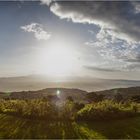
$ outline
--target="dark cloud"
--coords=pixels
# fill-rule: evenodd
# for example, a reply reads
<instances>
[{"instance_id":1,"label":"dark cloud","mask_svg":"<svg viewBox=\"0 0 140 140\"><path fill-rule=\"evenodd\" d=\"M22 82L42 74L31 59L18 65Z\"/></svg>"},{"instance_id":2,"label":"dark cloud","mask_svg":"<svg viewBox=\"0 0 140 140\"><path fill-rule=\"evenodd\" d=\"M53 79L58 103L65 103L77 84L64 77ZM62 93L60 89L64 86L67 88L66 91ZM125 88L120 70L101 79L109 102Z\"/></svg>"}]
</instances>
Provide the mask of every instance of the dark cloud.
<instances>
[{"instance_id":1,"label":"dark cloud","mask_svg":"<svg viewBox=\"0 0 140 140\"><path fill-rule=\"evenodd\" d=\"M108 68L103 68L91 66L83 66L87 69L96 71L100 71L104 72L102 71L107 72L117 72L121 70L119 70Z\"/></svg>"},{"instance_id":2,"label":"dark cloud","mask_svg":"<svg viewBox=\"0 0 140 140\"><path fill-rule=\"evenodd\" d=\"M129 69L129 71L133 71L136 70L136 71L140 70L140 63L134 63L132 64L127 66L127 69ZM134 60L134 62L135 62L135 61Z\"/></svg>"},{"instance_id":3,"label":"dark cloud","mask_svg":"<svg viewBox=\"0 0 140 140\"><path fill-rule=\"evenodd\" d=\"M91 23L100 25L101 27L105 27L113 29L116 33L120 35L126 39L135 41L139 42L140 40L140 29L139 24L140 26L140 13L139 6L140 2L136 2L136 3L129 1L81 1L57 1L51 3L50 8L52 12L61 18L64 18L71 19L75 22L79 22L83 23L88 22L86 23ZM42 0L44 1L46 0Z\"/></svg>"},{"instance_id":4,"label":"dark cloud","mask_svg":"<svg viewBox=\"0 0 140 140\"><path fill-rule=\"evenodd\" d=\"M140 63L140 55L135 58L133 59L127 59L128 62L135 62Z\"/></svg>"}]
</instances>

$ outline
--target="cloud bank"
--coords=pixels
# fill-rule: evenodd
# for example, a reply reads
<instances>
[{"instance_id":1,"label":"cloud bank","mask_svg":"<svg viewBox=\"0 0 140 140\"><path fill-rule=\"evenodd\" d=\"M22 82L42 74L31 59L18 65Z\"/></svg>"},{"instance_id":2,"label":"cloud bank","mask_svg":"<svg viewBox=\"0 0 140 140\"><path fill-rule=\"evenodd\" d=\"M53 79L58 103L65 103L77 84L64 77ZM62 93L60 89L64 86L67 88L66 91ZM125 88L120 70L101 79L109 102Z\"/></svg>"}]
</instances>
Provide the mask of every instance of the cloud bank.
<instances>
[{"instance_id":1,"label":"cloud bank","mask_svg":"<svg viewBox=\"0 0 140 140\"><path fill-rule=\"evenodd\" d=\"M51 33L48 32L44 30L43 29L42 25L38 23L31 23L31 24L19 27L23 30L23 31L31 33L33 33L35 38L38 40L47 40L51 37Z\"/></svg>"},{"instance_id":2,"label":"cloud bank","mask_svg":"<svg viewBox=\"0 0 140 140\"><path fill-rule=\"evenodd\" d=\"M45 3L50 6L50 9L53 13L61 18L71 19L74 22L86 23L99 25L100 27L105 28L109 28L122 38L128 41L132 41L139 42L140 40L140 27L139 29L140 21L140 2L122 1L73 1L54 1L42 0L44 4Z\"/></svg>"}]
</instances>

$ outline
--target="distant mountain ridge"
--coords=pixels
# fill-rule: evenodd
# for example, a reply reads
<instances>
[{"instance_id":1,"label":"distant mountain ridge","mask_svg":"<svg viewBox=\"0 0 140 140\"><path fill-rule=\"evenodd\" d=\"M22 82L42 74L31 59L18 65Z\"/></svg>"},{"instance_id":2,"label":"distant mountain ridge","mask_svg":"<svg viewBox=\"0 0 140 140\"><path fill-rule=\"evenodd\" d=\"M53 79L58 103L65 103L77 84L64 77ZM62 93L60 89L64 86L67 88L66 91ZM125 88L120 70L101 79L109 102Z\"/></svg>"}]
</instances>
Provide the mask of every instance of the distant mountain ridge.
<instances>
[{"instance_id":1,"label":"distant mountain ridge","mask_svg":"<svg viewBox=\"0 0 140 140\"><path fill-rule=\"evenodd\" d=\"M44 89L47 87L53 88L57 87L72 88L77 88L88 91L97 91L109 89L116 88L133 87L140 86L140 80L132 80L114 79L103 79L91 77L67 77L63 79L63 78L59 81L58 82L55 78L51 78L46 76L34 75L30 75L30 76L12 77L7 77L0 78L0 90L1 92L14 91L20 91L37 90Z\"/></svg>"},{"instance_id":2,"label":"distant mountain ridge","mask_svg":"<svg viewBox=\"0 0 140 140\"><path fill-rule=\"evenodd\" d=\"M124 99L129 99L133 97L134 96L140 96L140 87L130 87L128 88L118 88L107 90L91 92L88 92L83 90L72 88L47 88L40 90L34 91L30 91L12 92L7 92L9 93L4 92L0 92L0 97L3 98L8 97L12 99L33 99L47 97L49 95L54 95L58 96L61 100L65 100L68 96L70 96L75 100L82 101L86 100L86 95L89 94L89 93L95 95L93 94L101 95L101 94L105 96L105 98L109 99L113 99L118 93L121 94ZM57 91L61 92L59 93L61 94L57 95Z\"/></svg>"},{"instance_id":3,"label":"distant mountain ridge","mask_svg":"<svg viewBox=\"0 0 140 140\"><path fill-rule=\"evenodd\" d=\"M59 97L60 98L62 99L60 100L64 100L69 96L73 97L74 100L84 100L85 96L88 92L78 89L61 88L48 88L44 89L35 91L29 91L13 92L9 93L9 95L7 96L6 93L3 92L3 95L1 91L1 96L2 94L4 98L4 95L6 98L6 96L8 97L12 99L31 99L42 98L46 97L50 95L55 95ZM59 95L57 95L57 91L59 91Z\"/></svg>"}]
</instances>

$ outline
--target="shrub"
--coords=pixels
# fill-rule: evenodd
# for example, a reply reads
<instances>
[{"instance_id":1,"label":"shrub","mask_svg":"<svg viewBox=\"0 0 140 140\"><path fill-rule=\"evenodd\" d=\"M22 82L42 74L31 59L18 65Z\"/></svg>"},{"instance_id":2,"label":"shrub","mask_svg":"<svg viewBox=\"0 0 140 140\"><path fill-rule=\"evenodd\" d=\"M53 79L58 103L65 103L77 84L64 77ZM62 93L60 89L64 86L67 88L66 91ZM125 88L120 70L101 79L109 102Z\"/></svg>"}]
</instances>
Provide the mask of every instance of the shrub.
<instances>
[{"instance_id":1,"label":"shrub","mask_svg":"<svg viewBox=\"0 0 140 140\"><path fill-rule=\"evenodd\" d=\"M53 120L75 120L88 120L86 121L93 120L99 120L116 119L133 116L139 113L140 104L132 102L117 102L110 100L104 100L100 102L96 102L84 105L84 104L72 101L73 100L66 100L66 101L61 107L57 107L54 103L55 102L51 102L46 99L34 99L30 100L0 100L0 112L3 113L30 118L34 119L36 118L40 119Z\"/></svg>"},{"instance_id":2,"label":"shrub","mask_svg":"<svg viewBox=\"0 0 140 140\"><path fill-rule=\"evenodd\" d=\"M57 110L55 106L55 105L50 102L38 99L35 99L31 100L1 100L0 103L0 111L4 113L14 114L20 116L30 117L34 118L38 118L42 117L40 118L51 119L55 119L57 116Z\"/></svg>"},{"instance_id":3,"label":"shrub","mask_svg":"<svg viewBox=\"0 0 140 140\"><path fill-rule=\"evenodd\" d=\"M75 117L76 120L103 120L119 118L128 117L132 116L136 113L138 112L136 110L137 104L135 104L136 106L132 105L135 103L130 103L130 105L126 106L125 104L121 103L117 103L113 101L109 100L104 100L104 101L97 103L87 104L84 108L77 112L76 116Z\"/></svg>"}]
</instances>

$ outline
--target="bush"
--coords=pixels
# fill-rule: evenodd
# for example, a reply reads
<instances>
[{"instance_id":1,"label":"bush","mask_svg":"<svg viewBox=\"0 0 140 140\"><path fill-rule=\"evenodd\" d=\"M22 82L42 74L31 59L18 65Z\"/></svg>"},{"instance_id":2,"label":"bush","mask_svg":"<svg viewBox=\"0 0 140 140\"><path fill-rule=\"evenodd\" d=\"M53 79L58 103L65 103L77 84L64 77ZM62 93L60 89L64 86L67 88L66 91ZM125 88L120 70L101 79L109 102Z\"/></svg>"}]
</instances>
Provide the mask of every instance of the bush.
<instances>
[{"instance_id":1,"label":"bush","mask_svg":"<svg viewBox=\"0 0 140 140\"><path fill-rule=\"evenodd\" d=\"M0 103L0 111L3 113L14 114L18 116L23 116L31 118L39 118L52 119L56 119L57 115L57 109L55 105L50 102L38 99L34 99L32 100L1 100Z\"/></svg>"},{"instance_id":2,"label":"bush","mask_svg":"<svg viewBox=\"0 0 140 140\"><path fill-rule=\"evenodd\" d=\"M136 103L134 107L134 103L131 103L126 106L125 104L121 103L117 103L113 101L108 100L104 100L104 101L97 103L87 104L84 108L77 112L76 116L75 117L76 120L105 120L118 118L129 117L135 115L137 113L136 108L138 108Z\"/></svg>"},{"instance_id":3,"label":"bush","mask_svg":"<svg viewBox=\"0 0 140 140\"><path fill-rule=\"evenodd\" d=\"M106 95L99 94L99 95L94 92L91 92L87 94L86 97L87 101L90 103L94 102L98 102L103 101L103 100L105 96Z\"/></svg>"},{"instance_id":4,"label":"bush","mask_svg":"<svg viewBox=\"0 0 140 140\"><path fill-rule=\"evenodd\" d=\"M49 101L46 99L33 99L31 100L0 100L0 112L3 113L30 118L34 119L39 118L37 119L54 120L81 120L88 120L86 121L93 120L101 120L116 119L129 117L138 114L140 106L140 104L132 102L123 102L125 103L119 102L120 103L110 100L105 100L100 102L96 102L89 104L84 105L84 104L72 101L73 100L66 100L66 101L61 107L57 107L54 103L54 102Z\"/></svg>"}]
</instances>

